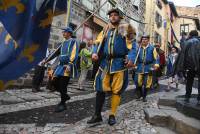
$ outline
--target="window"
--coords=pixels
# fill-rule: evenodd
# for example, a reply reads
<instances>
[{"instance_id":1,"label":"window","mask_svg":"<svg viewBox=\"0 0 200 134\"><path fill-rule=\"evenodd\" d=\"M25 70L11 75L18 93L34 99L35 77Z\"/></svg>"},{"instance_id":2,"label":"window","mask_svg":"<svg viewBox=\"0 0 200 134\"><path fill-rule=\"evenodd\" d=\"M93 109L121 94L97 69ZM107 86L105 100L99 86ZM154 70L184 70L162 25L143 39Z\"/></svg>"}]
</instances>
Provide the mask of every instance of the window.
<instances>
[{"instance_id":1,"label":"window","mask_svg":"<svg viewBox=\"0 0 200 134\"><path fill-rule=\"evenodd\" d=\"M162 4L160 0L157 0L156 2L156 6L157 5L159 9L162 9Z\"/></svg>"},{"instance_id":2,"label":"window","mask_svg":"<svg viewBox=\"0 0 200 134\"><path fill-rule=\"evenodd\" d=\"M162 16L157 12L156 11L155 19L157 27L160 28L162 25Z\"/></svg>"},{"instance_id":3,"label":"window","mask_svg":"<svg viewBox=\"0 0 200 134\"><path fill-rule=\"evenodd\" d=\"M109 3L108 3L104 5L100 10L99 14L102 18L107 19L108 19L107 13L112 7L113 6ZM103 5L104 4L106 0L101 0L100 3L100 5Z\"/></svg>"},{"instance_id":4,"label":"window","mask_svg":"<svg viewBox=\"0 0 200 134\"><path fill-rule=\"evenodd\" d=\"M140 0L131 0L131 5L134 10L138 11L139 9Z\"/></svg>"},{"instance_id":5,"label":"window","mask_svg":"<svg viewBox=\"0 0 200 134\"><path fill-rule=\"evenodd\" d=\"M82 4L90 10L93 11L93 10L94 6L93 8L94 2L94 0L82 0Z\"/></svg>"},{"instance_id":6,"label":"window","mask_svg":"<svg viewBox=\"0 0 200 134\"><path fill-rule=\"evenodd\" d=\"M180 34L181 36L183 31L184 32L187 34L189 33L189 24L181 24L180 27Z\"/></svg>"},{"instance_id":7,"label":"window","mask_svg":"<svg viewBox=\"0 0 200 134\"><path fill-rule=\"evenodd\" d=\"M162 38L161 40L161 35L156 32L154 34L154 42L159 43L161 44Z\"/></svg>"}]
</instances>

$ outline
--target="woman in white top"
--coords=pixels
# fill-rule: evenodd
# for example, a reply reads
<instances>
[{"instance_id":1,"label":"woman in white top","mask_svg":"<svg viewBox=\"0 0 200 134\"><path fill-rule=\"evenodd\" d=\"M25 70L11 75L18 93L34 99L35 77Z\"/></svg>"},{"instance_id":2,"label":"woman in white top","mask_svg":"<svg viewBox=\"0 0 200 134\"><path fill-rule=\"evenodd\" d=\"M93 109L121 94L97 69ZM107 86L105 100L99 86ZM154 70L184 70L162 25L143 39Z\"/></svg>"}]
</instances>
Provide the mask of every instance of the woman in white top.
<instances>
[{"instance_id":1,"label":"woman in white top","mask_svg":"<svg viewBox=\"0 0 200 134\"><path fill-rule=\"evenodd\" d=\"M178 56L178 48L174 46L171 48L171 53L169 55L167 59L167 70L168 82L168 86L167 91L171 90L170 89L171 82L172 83L176 83L176 88L178 88L178 76L177 75L173 76L172 76L174 64Z\"/></svg>"}]
</instances>

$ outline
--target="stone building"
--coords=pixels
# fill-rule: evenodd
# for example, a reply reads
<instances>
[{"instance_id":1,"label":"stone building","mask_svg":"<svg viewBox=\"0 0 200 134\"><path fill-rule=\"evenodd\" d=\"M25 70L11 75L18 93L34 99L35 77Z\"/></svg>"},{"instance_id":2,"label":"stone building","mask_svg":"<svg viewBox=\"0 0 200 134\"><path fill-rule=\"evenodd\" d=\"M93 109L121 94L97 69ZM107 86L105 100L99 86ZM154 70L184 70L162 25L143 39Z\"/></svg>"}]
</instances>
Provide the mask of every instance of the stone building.
<instances>
[{"instance_id":1,"label":"stone building","mask_svg":"<svg viewBox=\"0 0 200 134\"><path fill-rule=\"evenodd\" d=\"M176 26L175 32L177 36L177 37L180 41L181 38L182 31L183 33L184 31L187 35L191 30L198 30L200 33L200 6L192 7L184 7L176 6L177 11L179 15L177 21L176 19L176 23L175 28Z\"/></svg>"},{"instance_id":2,"label":"stone building","mask_svg":"<svg viewBox=\"0 0 200 134\"><path fill-rule=\"evenodd\" d=\"M167 43L173 43L175 39L174 38L170 24L170 22L173 28L174 26L174 24L178 16L174 3L170 2L167 0L146 0L146 7L145 22L147 23L145 26L145 33L150 35L150 41L152 44L159 43L160 43L161 47L165 52L166 54L168 51Z\"/></svg>"},{"instance_id":3,"label":"stone building","mask_svg":"<svg viewBox=\"0 0 200 134\"><path fill-rule=\"evenodd\" d=\"M86 41L86 42L90 39L95 39L98 33L101 31L108 21L108 17L107 14L108 10L112 8L113 5L109 2L107 2L99 11L98 13L93 16L81 27L80 27L76 33L76 36L79 41ZM93 12L107 0L74 0L73 3L72 10L72 14L71 14L69 26L70 26L74 29L75 29ZM125 14L135 19L143 22L144 20L145 4L145 0L110 0L111 2L114 1L117 5L117 7L121 9ZM54 17L52 30L51 33L51 37L49 41L49 47L51 48L55 48L57 47L57 43L61 41L62 40L62 36L61 32L60 27L64 27L66 24L65 18L65 14L64 14L57 17ZM125 21L127 21L131 23L134 27L136 27L138 35L142 34L144 29L144 26L126 17L125 16Z\"/></svg>"}]
</instances>

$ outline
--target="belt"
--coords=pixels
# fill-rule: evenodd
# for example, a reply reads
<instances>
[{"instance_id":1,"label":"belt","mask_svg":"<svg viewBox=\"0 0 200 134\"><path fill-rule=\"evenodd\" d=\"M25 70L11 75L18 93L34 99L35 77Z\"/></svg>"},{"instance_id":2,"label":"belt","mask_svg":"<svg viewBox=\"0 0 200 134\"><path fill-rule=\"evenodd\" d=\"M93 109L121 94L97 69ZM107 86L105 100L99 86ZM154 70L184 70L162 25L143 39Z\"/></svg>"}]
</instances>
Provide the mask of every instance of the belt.
<instances>
[{"instance_id":1,"label":"belt","mask_svg":"<svg viewBox=\"0 0 200 134\"><path fill-rule=\"evenodd\" d=\"M139 60L139 63L143 63L145 65L153 64L153 62L152 61L148 62L140 62Z\"/></svg>"},{"instance_id":2,"label":"belt","mask_svg":"<svg viewBox=\"0 0 200 134\"><path fill-rule=\"evenodd\" d=\"M109 56L105 56L107 60L109 60L117 58L121 58L125 59L126 55L107 55Z\"/></svg>"}]
</instances>

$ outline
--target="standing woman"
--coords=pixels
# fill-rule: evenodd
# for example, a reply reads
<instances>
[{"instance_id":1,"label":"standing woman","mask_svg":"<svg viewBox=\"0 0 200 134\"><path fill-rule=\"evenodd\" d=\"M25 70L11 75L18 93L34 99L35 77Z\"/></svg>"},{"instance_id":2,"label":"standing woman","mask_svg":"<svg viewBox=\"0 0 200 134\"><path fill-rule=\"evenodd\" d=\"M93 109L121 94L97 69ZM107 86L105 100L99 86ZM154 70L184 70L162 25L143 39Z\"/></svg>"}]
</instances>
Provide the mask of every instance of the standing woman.
<instances>
[{"instance_id":1,"label":"standing woman","mask_svg":"<svg viewBox=\"0 0 200 134\"><path fill-rule=\"evenodd\" d=\"M172 76L174 64L177 59L178 55L178 48L174 46L171 48L171 53L169 55L167 59L167 72L168 82L168 86L167 91L171 90L170 89L171 82L172 83L176 83L176 88L178 88L178 76L176 75Z\"/></svg>"}]
</instances>

